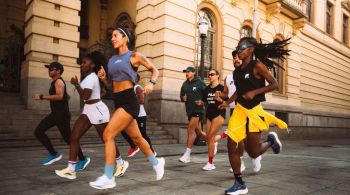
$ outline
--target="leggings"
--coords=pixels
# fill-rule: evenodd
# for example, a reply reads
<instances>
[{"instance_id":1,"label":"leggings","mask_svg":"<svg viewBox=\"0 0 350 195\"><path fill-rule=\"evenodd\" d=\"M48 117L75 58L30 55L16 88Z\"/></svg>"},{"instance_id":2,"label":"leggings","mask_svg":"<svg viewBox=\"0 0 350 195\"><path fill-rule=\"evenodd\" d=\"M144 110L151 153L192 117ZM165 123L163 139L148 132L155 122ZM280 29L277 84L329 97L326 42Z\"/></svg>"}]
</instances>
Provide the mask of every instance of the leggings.
<instances>
[{"instance_id":1,"label":"leggings","mask_svg":"<svg viewBox=\"0 0 350 195\"><path fill-rule=\"evenodd\" d=\"M69 145L70 143L71 130L70 123L71 118L70 113L62 114L55 114L51 113L45 117L39 124L36 128L34 132L35 137L39 140L42 145L46 148L51 155L55 155L57 153L56 152L49 138L45 133L47 130L55 126L57 126L65 142ZM84 156L80 148L79 149L78 156L80 160L84 160Z\"/></svg>"},{"instance_id":2,"label":"leggings","mask_svg":"<svg viewBox=\"0 0 350 195\"><path fill-rule=\"evenodd\" d=\"M142 135L142 136L149 144L152 151L154 152L153 145L152 147L151 141L148 135L147 136L146 127L147 116L142 116L144 117L139 117L136 119L138 124L138 126ZM128 135L128 134L123 131L122 134L123 132L123 136L129 143L130 145L133 149L135 147L136 147L136 146L129 136ZM134 147L132 147L132 145L133 143L133 145ZM131 140L130 141L130 142L129 141L127 140ZM132 143L131 145L130 143L131 142Z\"/></svg>"}]
</instances>

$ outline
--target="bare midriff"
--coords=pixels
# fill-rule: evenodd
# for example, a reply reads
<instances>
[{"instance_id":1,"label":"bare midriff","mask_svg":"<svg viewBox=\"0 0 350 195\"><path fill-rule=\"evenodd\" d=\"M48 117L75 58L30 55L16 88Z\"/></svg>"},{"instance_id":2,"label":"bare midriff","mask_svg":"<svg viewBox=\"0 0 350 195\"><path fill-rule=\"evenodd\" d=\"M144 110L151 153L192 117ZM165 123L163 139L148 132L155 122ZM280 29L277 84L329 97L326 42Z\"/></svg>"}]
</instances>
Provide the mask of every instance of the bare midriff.
<instances>
[{"instance_id":1,"label":"bare midriff","mask_svg":"<svg viewBox=\"0 0 350 195\"><path fill-rule=\"evenodd\" d=\"M134 84L130 81L113 81L113 92L116 93L123 91L127 89L133 88L134 86Z\"/></svg>"}]
</instances>

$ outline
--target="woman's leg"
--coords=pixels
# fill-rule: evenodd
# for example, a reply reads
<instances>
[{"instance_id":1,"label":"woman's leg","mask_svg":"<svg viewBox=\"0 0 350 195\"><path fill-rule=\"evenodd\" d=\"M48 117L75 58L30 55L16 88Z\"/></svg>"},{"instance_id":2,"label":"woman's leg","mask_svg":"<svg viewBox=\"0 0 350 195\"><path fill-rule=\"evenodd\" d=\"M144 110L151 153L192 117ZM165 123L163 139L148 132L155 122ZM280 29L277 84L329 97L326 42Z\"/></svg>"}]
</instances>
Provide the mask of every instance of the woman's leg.
<instances>
[{"instance_id":1,"label":"woman's leg","mask_svg":"<svg viewBox=\"0 0 350 195\"><path fill-rule=\"evenodd\" d=\"M87 116L85 115L80 115L76 122L75 123L71 134L70 141L70 150L69 161L76 161L77 159L78 152L80 148L80 144L79 143L80 139L86 132L91 126L91 124Z\"/></svg>"},{"instance_id":2,"label":"woman's leg","mask_svg":"<svg viewBox=\"0 0 350 195\"><path fill-rule=\"evenodd\" d=\"M245 148L250 157L255 159L261 155L266 152L267 149L271 146L271 142L266 142L260 143L260 139L261 133L259 132L248 132L247 134Z\"/></svg>"},{"instance_id":3,"label":"woman's leg","mask_svg":"<svg viewBox=\"0 0 350 195\"><path fill-rule=\"evenodd\" d=\"M104 143L103 136L104 131L107 126L108 123L104 123L104 124L95 125L95 127L103 143ZM116 157L119 157L120 155L119 148L118 150L117 144L115 144L116 148L115 146L116 150Z\"/></svg>"},{"instance_id":4,"label":"woman's leg","mask_svg":"<svg viewBox=\"0 0 350 195\"><path fill-rule=\"evenodd\" d=\"M188 136L187 143L187 147L188 149L192 149L195 138L195 132L197 128L197 131L201 131L198 126L199 126L199 117L191 117L190 121L189 122L187 132Z\"/></svg>"},{"instance_id":5,"label":"woman's leg","mask_svg":"<svg viewBox=\"0 0 350 195\"><path fill-rule=\"evenodd\" d=\"M209 130L209 132L207 132L207 136L208 150L209 157L214 157L214 149L215 137L219 129L221 128L224 121L224 118L220 115L218 116L212 120Z\"/></svg>"},{"instance_id":6,"label":"woman's leg","mask_svg":"<svg viewBox=\"0 0 350 195\"><path fill-rule=\"evenodd\" d=\"M140 131L138 127L138 125L135 119L133 120L132 120L128 127L127 127L125 131L126 131L129 136L130 136L133 141L141 150L145 155L147 157L151 156L153 153L151 149L149 144L147 142L142 136Z\"/></svg>"}]
</instances>

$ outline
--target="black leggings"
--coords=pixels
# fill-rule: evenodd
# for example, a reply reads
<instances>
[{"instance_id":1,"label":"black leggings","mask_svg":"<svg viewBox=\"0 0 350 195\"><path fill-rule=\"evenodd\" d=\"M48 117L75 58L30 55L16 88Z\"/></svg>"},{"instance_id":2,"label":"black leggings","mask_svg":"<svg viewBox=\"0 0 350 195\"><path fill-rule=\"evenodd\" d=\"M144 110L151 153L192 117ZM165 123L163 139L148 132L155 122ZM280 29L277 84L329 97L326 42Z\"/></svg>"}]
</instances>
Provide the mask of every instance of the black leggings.
<instances>
[{"instance_id":1,"label":"black leggings","mask_svg":"<svg viewBox=\"0 0 350 195\"><path fill-rule=\"evenodd\" d=\"M71 129L70 124L70 120L71 118L69 113L63 114L52 114L52 113L48 115L39 123L34 132L35 137L39 140L42 145L48 150L51 155L55 155L56 153L51 142L49 138L45 133L47 130L55 126L57 126L64 140L67 144L70 144ZM78 156L80 160L84 160L84 156L80 148L79 149Z\"/></svg>"},{"instance_id":2,"label":"black leggings","mask_svg":"<svg viewBox=\"0 0 350 195\"><path fill-rule=\"evenodd\" d=\"M138 124L138 126L139 128L143 138L147 141L150 146L151 149L154 153L153 145L152 147L151 141L148 135L147 136L146 127L147 116L143 116L145 117L139 117L136 119ZM133 148L137 147L136 146L135 144L132 140L128 135L128 134L123 131L122 134L124 138L128 141L129 145ZM130 143L129 141L130 139Z\"/></svg>"}]
</instances>

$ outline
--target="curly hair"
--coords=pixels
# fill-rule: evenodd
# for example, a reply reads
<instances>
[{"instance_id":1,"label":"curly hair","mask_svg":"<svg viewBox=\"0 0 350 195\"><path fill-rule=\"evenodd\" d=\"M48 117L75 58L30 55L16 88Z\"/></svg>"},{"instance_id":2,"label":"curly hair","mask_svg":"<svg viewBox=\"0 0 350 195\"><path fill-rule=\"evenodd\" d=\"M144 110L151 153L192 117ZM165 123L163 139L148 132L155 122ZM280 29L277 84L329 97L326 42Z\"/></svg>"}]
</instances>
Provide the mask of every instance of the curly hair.
<instances>
[{"instance_id":1,"label":"curly hair","mask_svg":"<svg viewBox=\"0 0 350 195\"><path fill-rule=\"evenodd\" d=\"M290 50L284 48L291 42L288 41L292 38L290 38L283 40L278 40L271 43L258 43L256 39L252 37L242 37L239 42L243 42L244 41L250 44L255 48L254 50L254 54L255 58L262 62L268 69L275 69L275 66L277 66L284 70L284 68L277 63L272 60L271 59L271 58L278 59L285 61L287 56L291 55L289 54Z\"/></svg>"},{"instance_id":2,"label":"curly hair","mask_svg":"<svg viewBox=\"0 0 350 195\"><path fill-rule=\"evenodd\" d=\"M96 75L101 68L102 65L106 71L107 69L107 64L108 62L104 55L102 53L98 51L94 51L89 53L84 57L90 59L95 65L95 67L93 71L94 73L95 71Z\"/></svg>"}]
</instances>

